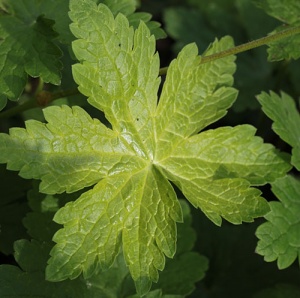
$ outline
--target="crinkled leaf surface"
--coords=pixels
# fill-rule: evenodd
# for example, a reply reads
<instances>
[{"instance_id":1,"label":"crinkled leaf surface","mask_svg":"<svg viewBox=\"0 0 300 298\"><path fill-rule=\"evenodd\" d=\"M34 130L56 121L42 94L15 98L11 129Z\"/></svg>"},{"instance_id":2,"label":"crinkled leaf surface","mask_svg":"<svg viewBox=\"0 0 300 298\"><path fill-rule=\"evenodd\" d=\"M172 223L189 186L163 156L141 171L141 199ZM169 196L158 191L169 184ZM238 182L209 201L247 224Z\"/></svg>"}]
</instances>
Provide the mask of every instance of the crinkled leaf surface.
<instances>
[{"instance_id":1,"label":"crinkled leaf surface","mask_svg":"<svg viewBox=\"0 0 300 298\"><path fill-rule=\"evenodd\" d=\"M34 183L34 187L28 192L27 196L28 200L28 204L32 210L26 214L23 220L23 224L26 228L28 233L32 238L41 242L48 242L50 243L52 239L55 232L59 229L59 225L52 220L56 211L70 201L76 200L80 195L84 191L75 192L71 194L64 193L60 195L46 195L38 191L38 183Z\"/></svg>"},{"instance_id":2,"label":"crinkled leaf surface","mask_svg":"<svg viewBox=\"0 0 300 298\"><path fill-rule=\"evenodd\" d=\"M236 98L237 91L231 87L235 70L234 57L229 57L201 65L196 44L187 45L170 65L159 102L157 96L159 85L159 59L155 49L155 40L144 23L140 24L137 30L130 27L127 18L120 13L115 17L104 4L96 5L92 0L70 1L71 30L77 39L73 44L73 50L80 63L73 66L73 74L81 92L88 97L89 103L103 112L113 128L106 128L100 121L93 119L80 107L49 107L44 110L46 124L35 121L26 121L26 129L17 128L11 129L10 135L0 134L0 163L8 163L8 169L19 170L22 177L41 179L40 191L50 194L76 191L85 187L95 185L92 189L85 192L75 201L69 203L57 212L54 221L65 226L54 235L55 246L46 272L47 279L58 281L68 278L74 279L82 273L87 279L97 272L111 266L121 248L139 294L148 293L152 281L158 281L158 271L164 268L166 256L173 257L176 249L176 222L182 221L182 211L174 190L169 180L177 185L193 205L200 208L212 220L220 226L222 217L233 223L250 222L256 217L264 215L269 209L268 204L251 185L264 184L284 174L291 167L272 146L264 144L260 138L254 136L255 131L251 126L245 125L234 128L229 127L198 133L210 124L223 117ZM226 37L211 46L205 54L209 55L233 46L231 37Z\"/></svg>"},{"instance_id":3,"label":"crinkled leaf surface","mask_svg":"<svg viewBox=\"0 0 300 298\"><path fill-rule=\"evenodd\" d=\"M280 138L290 145L292 146L292 157L291 161L294 166L300 171L300 155L299 151L300 143L300 133L299 129L300 125L300 115L298 111L294 100L290 96L283 92L282 92L280 96L273 92L270 92L270 94L263 92L257 97L260 103L264 112L269 118L273 120L272 128L276 134L278 134Z\"/></svg>"},{"instance_id":4,"label":"crinkled leaf surface","mask_svg":"<svg viewBox=\"0 0 300 298\"><path fill-rule=\"evenodd\" d=\"M285 24L277 28L276 28L274 32L279 31L286 29L286 24L293 26L298 26L300 23L300 2L297 0L256 0L255 3L267 13L273 17L279 20ZM269 53L268 59L271 61L278 61L284 59L298 59L300 56L300 49L299 51L300 39L299 34L294 36L285 38L281 40L273 42L269 44L268 55Z\"/></svg>"},{"instance_id":5,"label":"crinkled leaf surface","mask_svg":"<svg viewBox=\"0 0 300 298\"><path fill-rule=\"evenodd\" d=\"M53 283L45 280L44 275L44 271L51 246L49 239L44 238L39 242L35 240L20 240L15 243L15 258L20 268L9 265L4 265L0 266L0 297L25 296L52 297L69 297L78 298L85 297L89 298L93 297L110 298L140 297L139 295L135 296L135 290L134 285L122 254L119 254L114 263L109 270L99 272L86 280L81 277L72 281L64 281ZM195 252L190 251L195 240L195 232L191 226L191 217L190 210L186 202L180 201L183 209L184 224L180 225L178 231L180 251L173 260L168 260L166 270L162 272L160 282L144 297L175 297L179 298L184 297L193 291L195 282L203 278L208 263L206 258ZM33 206L37 213L43 214L57 208L58 196L52 196L39 194L43 199L38 206L36 189L30 192L30 206ZM191 237L192 241L188 241L188 246L185 242L187 237ZM190 270L183 270L185 266ZM37 220L36 224L40 224ZM49 198L52 197L52 201Z\"/></svg>"},{"instance_id":6,"label":"crinkled leaf surface","mask_svg":"<svg viewBox=\"0 0 300 298\"><path fill-rule=\"evenodd\" d=\"M300 221L299 217L300 209L300 184L299 180L291 176L287 176L277 180L272 185L272 190L281 202L270 202L271 211L265 216L267 222L262 224L256 231L256 235L259 239L256 250L260 254L264 256L265 261L271 262L277 260L277 264L280 270L286 268L292 264L298 256L300 262Z\"/></svg>"},{"instance_id":7,"label":"crinkled leaf surface","mask_svg":"<svg viewBox=\"0 0 300 298\"><path fill-rule=\"evenodd\" d=\"M0 43L0 90L1 96L5 96L10 99L18 99L23 90L27 81L27 75L34 77L40 77L45 81L56 85L60 84L61 75L60 71L62 66L60 61L61 53L60 49L53 43L53 39L58 35L53 29L54 21L44 17L41 3L47 2L41 1L19 0L21 1L7 1L3 2L8 6L8 14L0 16L0 34L1 38Z\"/></svg>"}]
</instances>

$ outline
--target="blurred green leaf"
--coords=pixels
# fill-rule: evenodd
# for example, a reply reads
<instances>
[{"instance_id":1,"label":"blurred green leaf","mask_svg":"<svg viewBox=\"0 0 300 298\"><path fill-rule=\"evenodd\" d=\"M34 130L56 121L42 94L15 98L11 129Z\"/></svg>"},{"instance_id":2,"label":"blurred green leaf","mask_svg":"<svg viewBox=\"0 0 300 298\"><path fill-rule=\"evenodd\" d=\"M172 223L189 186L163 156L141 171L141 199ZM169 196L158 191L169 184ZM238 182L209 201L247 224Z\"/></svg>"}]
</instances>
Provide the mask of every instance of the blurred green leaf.
<instances>
[{"instance_id":1,"label":"blurred green leaf","mask_svg":"<svg viewBox=\"0 0 300 298\"><path fill-rule=\"evenodd\" d=\"M5 107L7 103L7 99L6 96L0 95L0 111Z\"/></svg>"},{"instance_id":2,"label":"blurred green leaf","mask_svg":"<svg viewBox=\"0 0 300 298\"><path fill-rule=\"evenodd\" d=\"M175 7L173 8L169 8L164 11L164 19L166 26L166 30L169 36L176 40L176 42L173 48L176 54L186 45L192 42L195 42L199 48L199 51L202 52L206 49L208 44L209 44L213 41L215 37L213 32L208 28L202 13L196 9L181 7Z\"/></svg>"},{"instance_id":3,"label":"blurred green leaf","mask_svg":"<svg viewBox=\"0 0 300 298\"><path fill-rule=\"evenodd\" d=\"M13 251L13 242L19 239L27 237L26 231L22 225L22 220L25 215L29 210L28 206L26 203L25 196L26 192L31 186L31 182L23 179L18 176L17 173L6 170L4 165L0 165L0 187L1 191L0 206L0 251L5 254L11 254Z\"/></svg>"},{"instance_id":4,"label":"blurred green leaf","mask_svg":"<svg viewBox=\"0 0 300 298\"><path fill-rule=\"evenodd\" d=\"M257 0L253 2L261 8L268 14L284 23L282 26L276 28L271 34L278 32L282 30L286 29L286 25L295 26L300 25L300 2L297 0ZM289 37L270 43L268 51L269 57L267 58L271 61L279 61L285 59L298 59L300 56L300 34Z\"/></svg>"},{"instance_id":5,"label":"blurred green leaf","mask_svg":"<svg viewBox=\"0 0 300 298\"><path fill-rule=\"evenodd\" d=\"M286 284L276 284L275 286L265 289L254 295L253 298L299 298L300 296L300 287L294 285Z\"/></svg>"},{"instance_id":6,"label":"blurred green leaf","mask_svg":"<svg viewBox=\"0 0 300 298\"><path fill-rule=\"evenodd\" d=\"M10 99L19 99L27 81L27 76L40 77L45 81L59 86L61 79L61 71L62 65L60 61L61 51L53 41L58 35L53 29L54 21L47 18L43 15L43 10L40 11L41 5L35 5L38 1L21 0L19 1L3 0L7 7L9 14L1 15L0 20L1 50L0 63L0 94Z\"/></svg>"},{"instance_id":7,"label":"blurred green leaf","mask_svg":"<svg viewBox=\"0 0 300 298\"><path fill-rule=\"evenodd\" d=\"M292 25L300 25L300 2L297 0L254 0L254 2L257 6L261 8L267 13L273 17L279 19L281 22Z\"/></svg>"},{"instance_id":8,"label":"blurred green leaf","mask_svg":"<svg viewBox=\"0 0 300 298\"><path fill-rule=\"evenodd\" d=\"M268 50L268 57L269 61L279 61L285 59L289 60L292 59L296 60L299 59L300 55L300 34L298 34L270 43L269 46L270 46ZM286 29L286 25L285 27L284 25L275 29L272 33L273 34L281 31Z\"/></svg>"}]
</instances>

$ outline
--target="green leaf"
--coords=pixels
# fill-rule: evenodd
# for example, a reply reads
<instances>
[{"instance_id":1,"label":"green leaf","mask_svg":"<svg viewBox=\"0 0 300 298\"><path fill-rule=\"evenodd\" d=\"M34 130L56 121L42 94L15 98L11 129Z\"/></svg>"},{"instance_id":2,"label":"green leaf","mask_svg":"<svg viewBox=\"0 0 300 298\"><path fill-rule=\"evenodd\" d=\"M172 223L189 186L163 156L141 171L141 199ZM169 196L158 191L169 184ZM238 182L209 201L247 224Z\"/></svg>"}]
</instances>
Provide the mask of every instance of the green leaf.
<instances>
[{"instance_id":1,"label":"green leaf","mask_svg":"<svg viewBox=\"0 0 300 298\"><path fill-rule=\"evenodd\" d=\"M203 14L198 10L194 8L176 7L172 7L164 10L164 20L166 24L166 30L170 37L176 40L174 47L173 47L176 53L183 48L183 46L192 42L195 42L200 49L204 50L207 46L215 37L214 33L207 27ZM199 30L199 28L203 28L206 27L205 30Z\"/></svg>"},{"instance_id":2,"label":"green leaf","mask_svg":"<svg viewBox=\"0 0 300 298\"><path fill-rule=\"evenodd\" d=\"M298 298L300 295L300 288L297 286L290 284L276 284L275 286L265 289L254 295L253 298L287 298L285 297L292 298Z\"/></svg>"},{"instance_id":3,"label":"green leaf","mask_svg":"<svg viewBox=\"0 0 300 298\"><path fill-rule=\"evenodd\" d=\"M160 23L155 21L151 21L152 15L148 13L142 12L137 12L135 13L127 16L130 25L137 29L141 21L145 23L149 29L152 35L153 34L154 35L156 39L161 39L167 37L167 36L165 32L161 27L161 25Z\"/></svg>"},{"instance_id":4,"label":"green leaf","mask_svg":"<svg viewBox=\"0 0 300 298\"><path fill-rule=\"evenodd\" d=\"M26 295L44 297L65 297L68 293L68 297L100 297L104 298L115 297L141 297L138 295L131 295L135 292L133 281L130 277L129 271L122 254L118 255L115 261L109 270L101 271L94 275L88 279L79 278L73 281L67 281L52 283L44 280L44 271L49 251L51 247L49 241L38 242L34 240L30 242L26 240L20 240L15 243L15 258L21 270L14 266L6 265L0 266L0 293L1 297L22 296ZM179 241L182 248L179 255L176 255L175 259L167 262L166 270L162 273L162 277L160 281L145 297L176 297L176 295L166 295L172 293L176 293L178 298L184 297L194 289L194 283L202 278L207 267L207 259L197 253L189 251L193 248L184 243L189 236L195 240L194 236L195 232L191 226L191 217L190 210L187 204L182 201L183 215L185 220L184 224L180 225L178 231ZM31 204L35 199L36 191L32 190L30 197ZM189 273L185 274L184 266L192 270ZM49 210L45 205L54 205L44 203L39 204ZM19 285L15 288L14 283Z\"/></svg>"},{"instance_id":5,"label":"green leaf","mask_svg":"<svg viewBox=\"0 0 300 298\"><path fill-rule=\"evenodd\" d=\"M93 1L99 4L99 2L105 4L111 11L115 17L120 13L124 14L128 18L129 24L135 28L138 28L140 22L143 21L147 26L152 34L155 35L156 39L165 38L166 36L164 30L160 28L161 25L157 22L151 21L152 15L148 13L140 12L135 12L137 5L137 0L103 0L99 1Z\"/></svg>"},{"instance_id":6,"label":"green leaf","mask_svg":"<svg viewBox=\"0 0 300 298\"><path fill-rule=\"evenodd\" d=\"M38 184L35 184L33 188L28 192L27 196L28 200L28 204L32 209L32 211L27 213L23 220L23 224L26 228L28 233L32 238L41 242L50 242L54 234L59 228L59 227L53 220L54 213L59 209L59 200L56 196L50 195L46 195L38 192ZM45 227L42 230L41 227Z\"/></svg>"},{"instance_id":7,"label":"green leaf","mask_svg":"<svg viewBox=\"0 0 300 298\"><path fill-rule=\"evenodd\" d=\"M300 125L300 115L298 111L294 100L290 96L283 92L281 92L281 97L275 93L271 91L270 94L265 93L261 93L257 98L260 103L265 114L273 121L272 128L276 134L278 134L280 138L293 147L292 152L292 158L291 163L300 171L300 158L299 154L300 140L300 133L299 129Z\"/></svg>"},{"instance_id":8,"label":"green leaf","mask_svg":"<svg viewBox=\"0 0 300 298\"><path fill-rule=\"evenodd\" d=\"M292 25L299 25L300 23L300 2L297 0L254 0L254 2L257 6L261 8L267 13L273 17L279 19L281 22Z\"/></svg>"},{"instance_id":9,"label":"green leaf","mask_svg":"<svg viewBox=\"0 0 300 298\"><path fill-rule=\"evenodd\" d=\"M61 74L60 72L62 65L60 61L61 53L60 49L53 43L53 39L57 36L53 29L54 22L44 17L43 12L39 10L40 5L35 6L31 1L25 0L19 1L5 1L4 3L8 5L8 10L9 14L3 15L0 18L1 51L0 52L0 91L2 95L12 99L17 99L22 92L27 81L27 75L34 77L41 77L44 82L48 82L56 85L60 85Z\"/></svg>"},{"instance_id":10,"label":"green leaf","mask_svg":"<svg viewBox=\"0 0 300 298\"><path fill-rule=\"evenodd\" d=\"M126 16L133 14L137 7L137 1L135 0L93 0L96 4L102 3L108 7L115 17L119 13L121 13Z\"/></svg>"},{"instance_id":11,"label":"green leaf","mask_svg":"<svg viewBox=\"0 0 300 298\"><path fill-rule=\"evenodd\" d=\"M298 34L292 36L281 39L275 42L273 42L269 44L268 53L268 60L271 61L279 61L285 59L289 60L293 59L296 60L300 58L300 35ZM273 34L281 31L286 30L286 25L282 25L282 26L275 29L272 33Z\"/></svg>"},{"instance_id":12,"label":"green leaf","mask_svg":"<svg viewBox=\"0 0 300 298\"><path fill-rule=\"evenodd\" d=\"M195 232L191 225L191 218L190 209L185 201L181 201L181 205L183 210L184 223L179 225L178 230L178 238L180 249L172 260L167 260L166 264L166 268L160 275L160 279L157 284L154 284L150 292L144 297L177 297L185 297L195 289L194 283L202 279L207 268L208 262L206 258L195 252L191 252L195 239ZM137 294L133 296L134 291L132 280L128 277L129 272L123 257L119 254L111 268L105 271L102 271L88 279L89 284L102 290L102 297L141 297ZM188 237L192 237L192 245L186 245L185 241L191 242ZM190 270L184 270L185 267Z\"/></svg>"},{"instance_id":13,"label":"green leaf","mask_svg":"<svg viewBox=\"0 0 300 298\"><path fill-rule=\"evenodd\" d=\"M64 192L74 192L90 185L94 188L84 191L77 200L68 203L55 214L54 221L65 226L55 234L53 240L57 243L52 250L46 273L47 279L54 281L77 278L83 273L84 278L90 279L96 274L112 266L121 249L139 295L149 292L152 282L158 282L158 270L164 270L165 256L174 257L177 237L176 222L182 221L182 209L169 179L177 185L193 205L201 208L209 218L219 225L222 217L234 223L247 222L265 214L269 210L266 201L260 197L260 191L249 186L269 182L285 174L291 167L271 145L263 144L260 138L254 136L255 130L247 125L234 128L225 128L198 133L225 115L237 96L237 91L232 87L235 68L234 57L228 57L200 65L201 58L195 44L187 45L169 67L160 100L157 95L160 82L159 73L159 58L155 50L155 39L143 21L135 31L123 14L115 16L104 4L97 5L91 0L71 0L70 5L71 30L77 39L73 42L73 50L79 62L73 66L73 74L80 90L94 107L103 111L112 128L108 128L96 119L92 119L84 110L78 107L50 107L43 110L47 124L30 120L26 122L26 128L12 128L9 135L0 134L0 163L6 163L9 170L19 170L22 177L27 178L41 179L40 191L51 195ZM202 270L196 270L183 291L187 291L206 269L207 261L189 253L178 258L178 265L190 264L192 259ZM226 37L215 41L204 55L208 55L233 47L232 38ZM190 239L186 244L185 250L192 246Z\"/></svg>"},{"instance_id":14,"label":"green leaf","mask_svg":"<svg viewBox=\"0 0 300 298\"><path fill-rule=\"evenodd\" d=\"M269 262L277 260L278 269L284 269L290 266L295 261L298 256L300 262L300 226L299 222L300 202L300 184L299 180L291 176L287 176L277 180L272 185L272 191L281 202L270 202L271 211L265 217L268 221L262 224L256 231L256 235L259 239L256 250L259 254L264 256L265 261Z\"/></svg>"},{"instance_id":15,"label":"green leaf","mask_svg":"<svg viewBox=\"0 0 300 298\"><path fill-rule=\"evenodd\" d=\"M256 0L255 2L257 6L261 8L268 14L284 23L283 25L275 29L273 33L286 29L286 25L296 26L300 25L300 2L297 0ZM285 59L298 59L300 56L300 52L299 48L300 42L300 38L298 34L294 36L285 38L281 40L273 42L269 44L268 55L269 53L268 60L271 61L277 61Z\"/></svg>"},{"instance_id":16,"label":"green leaf","mask_svg":"<svg viewBox=\"0 0 300 298\"><path fill-rule=\"evenodd\" d=\"M300 289L298 286L290 284L276 284L275 286L265 289L264 289L252 297L255 298L287 298L285 297L294 298L298 298L300 295Z\"/></svg>"},{"instance_id":17,"label":"green leaf","mask_svg":"<svg viewBox=\"0 0 300 298\"><path fill-rule=\"evenodd\" d=\"M162 175L157 170L150 171L146 169L137 173L121 174L114 177L105 179L98 183L93 190L86 192L76 201L68 204L55 215L55 221L66 226L56 234L53 240L58 243L51 253L52 257L47 270L47 279L63 280L68 277L75 278L83 271L86 277L91 276L95 270L94 265L97 258L103 268L108 268L113 262L115 257L118 252L122 233L123 249L126 261L139 291L145 288L150 289L149 276L153 281L158 279L156 268L162 270L164 266L164 258L162 252L171 258L175 252L176 230L174 220L181 221L180 209L174 191ZM97 239L96 243L90 239ZM158 208L161 203L163 208ZM88 256L84 253L88 251Z\"/></svg>"},{"instance_id":18,"label":"green leaf","mask_svg":"<svg viewBox=\"0 0 300 298\"><path fill-rule=\"evenodd\" d=\"M28 236L25 230L22 226L22 220L28 210L28 206L24 199L26 190L30 188L31 184L30 182L20 178L16 173L5 170L4 166L0 164L0 187L1 191L0 210L0 251L5 254L13 254L13 242L21 238L25 238Z\"/></svg>"},{"instance_id":19,"label":"green leaf","mask_svg":"<svg viewBox=\"0 0 300 298\"><path fill-rule=\"evenodd\" d=\"M160 163L165 172L165 175L179 187L194 206L199 208L212 220L218 225L222 224L220 215L230 222L238 224L242 221L251 221L256 217L262 216L269 210L268 205L263 199L259 198L260 193L258 190L249 188L249 183L238 178L245 178L253 184L263 184L274 181L280 171L283 175L287 169L287 165L278 156L272 145L265 145L259 137L254 137L255 129L249 125L244 125L233 128L229 127L206 131L200 134L196 135L181 143L171 155ZM274 167L269 167L271 163Z\"/></svg>"},{"instance_id":20,"label":"green leaf","mask_svg":"<svg viewBox=\"0 0 300 298\"><path fill-rule=\"evenodd\" d=\"M157 92L160 80L158 79L159 61L158 56L155 52L155 40L145 25L141 23L139 29L135 31L130 27L126 18L120 14L115 19L106 6L101 5L97 6L89 0L72 2L70 16L74 23L70 26L73 33L78 39L73 44L73 49L78 59L85 62L73 66L73 72L75 80L79 85L79 90L88 97L88 101L94 106L104 112L116 132L123 133L125 140L136 139L132 146L140 156L148 155L151 159L151 152L154 148L153 129L153 115L155 111L157 98ZM101 18L103 23L93 23L86 21L87 15L92 18ZM93 84L96 79L97 83Z\"/></svg>"},{"instance_id":21,"label":"green leaf","mask_svg":"<svg viewBox=\"0 0 300 298\"><path fill-rule=\"evenodd\" d=\"M199 66L201 59L198 55L198 50L196 44L190 44L183 49L179 54L177 59L172 61L169 67L167 77L162 92L156 112L155 125L156 123L156 153L155 157L158 161L168 156L179 143L189 136L197 133L210 124L221 118L227 113L227 109L232 105L237 95L237 91L231 87L233 80L232 74L235 72L234 56L232 56ZM209 55L226 49L232 47L233 43L231 37L225 37L219 42L216 41L212 46L205 54Z\"/></svg>"},{"instance_id":22,"label":"green leaf","mask_svg":"<svg viewBox=\"0 0 300 298\"><path fill-rule=\"evenodd\" d=\"M7 102L7 98L5 96L1 95L0 96L0 111L6 106Z\"/></svg>"},{"instance_id":23,"label":"green leaf","mask_svg":"<svg viewBox=\"0 0 300 298\"><path fill-rule=\"evenodd\" d=\"M13 243L20 238L24 238L28 237L25 230L22 226L22 220L28 211L28 207L26 203L15 202L11 204L5 205L0 205L0 251L5 254L10 255L13 251Z\"/></svg>"},{"instance_id":24,"label":"green leaf","mask_svg":"<svg viewBox=\"0 0 300 298\"><path fill-rule=\"evenodd\" d=\"M183 213L184 224L178 224L178 236L177 251L173 260L167 260L165 269L161 274L158 283L153 285L153 289L162 289L162 293L165 294L182 295L183 298L192 293L195 288L195 283L203 279L208 268L208 259L198 253L191 251L193 249L196 239L196 232L192 227L192 218L189 206L186 201L180 200Z\"/></svg>"},{"instance_id":25,"label":"green leaf","mask_svg":"<svg viewBox=\"0 0 300 298\"><path fill-rule=\"evenodd\" d=\"M93 119L80 107L75 107L71 108L67 106L58 107L54 106L44 110L45 119L50 122L46 124L33 120L26 121L26 130L21 128L12 128L9 136L5 134L1 134L0 152L1 150L0 163L8 162L7 168L11 170L20 170L20 176L24 178L41 179L40 191L50 194L61 193L65 191L69 192L73 192L90 185L94 184L104 177L126 170L130 171L144 163L139 157L132 155L135 153L129 149L118 136L115 132L105 127L99 120Z\"/></svg>"},{"instance_id":26,"label":"green leaf","mask_svg":"<svg viewBox=\"0 0 300 298\"><path fill-rule=\"evenodd\" d=\"M0 265L0 296L3 297L54 297L62 298L69 297L84 297L88 298L93 297L99 297L99 291L93 287L88 288L86 282L82 280L70 281L65 281L62 283L52 283L45 280L45 267L51 245L48 243L40 243L34 240L30 242L27 240L20 240L15 243L15 258L20 267L9 265Z\"/></svg>"}]
</instances>

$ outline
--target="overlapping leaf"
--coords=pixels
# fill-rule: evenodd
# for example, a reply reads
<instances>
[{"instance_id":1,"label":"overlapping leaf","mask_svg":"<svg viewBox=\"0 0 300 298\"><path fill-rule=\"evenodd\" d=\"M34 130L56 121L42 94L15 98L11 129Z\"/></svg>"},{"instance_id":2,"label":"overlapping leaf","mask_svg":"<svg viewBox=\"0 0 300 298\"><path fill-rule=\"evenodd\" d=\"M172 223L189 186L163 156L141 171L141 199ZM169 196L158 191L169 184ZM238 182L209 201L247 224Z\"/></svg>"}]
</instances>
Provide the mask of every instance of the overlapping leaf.
<instances>
[{"instance_id":1,"label":"overlapping leaf","mask_svg":"<svg viewBox=\"0 0 300 298\"><path fill-rule=\"evenodd\" d=\"M300 206L300 181L290 175L275 181L272 185L272 189L274 193L281 202L270 202L271 212L266 215L267 222L261 225L256 232L257 237L260 239L257 246L257 252L262 255L266 261L273 261L277 260L278 267L282 269L291 265L297 257L300 259L300 244L299 240L300 228L299 218ZM300 116L294 100L284 92L281 93L281 97L273 92L269 94L265 93L259 94L258 99L266 115L274 121L272 127L275 132L279 135L281 139L288 143L292 148L292 154L291 163L300 171L300 160L299 156L300 140L300 135L299 131L300 123Z\"/></svg>"},{"instance_id":2,"label":"overlapping leaf","mask_svg":"<svg viewBox=\"0 0 300 298\"><path fill-rule=\"evenodd\" d=\"M60 71L62 66L60 61L61 51L52 41L58 35L53 29L54 21L48 19L43 16L43 12L40 8L44 2L38 1L21 0L19 1L3 1L8 8L8 14L0 16L0 34L1 38L0 43L0 94L10 99L18 99L24 88L27 81L27 75L34 77L40 77L46 82L59 85L61 77Z\"/></svg>"},{"instance_id":3,"label":"overlapping leaf","mask_svg":"<svg viewBox=\"0 0 300 298\"><path fill-rule=\"evenodd\" d=\"M264 223L257 229L256 234L259 239L256 250L260 254L264 256L265 261L271 262L277 260L277 264L280 270L289 267L298 257L300 263L300 223L299 219L300 205L300 184L299 180L291 176L287 176L277 180L272 185L272 190L281 202L270 202L271 212L266 215L265 217L268 221Z\"/></svg>"},{"instance_id":4,"label":"overlapping leaf","mask_svg":"<svg viewBox=\"0 0 300 298\"><path fill-rule=\"evenodd\" d=\"M292 146L292 157L291 161L294 166L300 171L300 149L300 133L299 129L300 125L300 115L296 107L295 102L290 96L283 92L281 93L281 97L274 92L270 92L270 94L263 92L257 97L261 105L263 110L268 117L274 121L272 127L275 133L279 135L282 140L283 140L291 146Z\"/></svg>"},{"instance_id":5,"label":"overlapping leaf","mask_svg":"<svg viewBox=\"0 0 300 298\"><path fill-rule=\"evenodd\" d=\"M155 50L155 40L144 23L134 30L124 15L119 14L115 17L104 4L97 5L91 0L70 1L72 25L71 30L77 39L73 44L74 53L80 62L73 67L73 73L80 90L92 105L103 111L113 128L107 128L97 120L92 120L85 111L77 107L52 107L44 110L47 125L34 121L27 121L25 129L11 129L10 135L0 134L0 163L7 163L10 170L20 170L20 175L26 178L42 179L40 190L47 193L71 192L95 184L94 188L82 194L75 202L69 203L55 214L55 221L65 226L54 235L56 246L52 249L46 276L51 280L73 279L83 273L86 279L99 270L111 266L121 248L139 294L149 291L152 281L158 281L158 271L164 268L165 256L173 257L176 247L176 221L182 221L181 208L169 180L175 183L193 205L201 208L206 215L217 224L221 224L221 217L235 223L251 220L268 212L268 205L260 196L260 192L249 185L267 183L284 174L291 167L272 146L264 144L259 137L254 137L255 130L247 125L234 128L225 128L200 133L204 128L222 117L235 100L237 92L231 87L235 68L234 57L229 57L201 65L197 47L193 44L184 48L176 60L171 63L158 105L157 93L160 81L158 77L159 60ZM214 43L206 55L232 47L232 39L227 37Z\"/></svg>"},{"instance_id":6,"label":"overlapping leaf","mask_svg":"<svg viewBox=\"0 0 300 298\"><path fill-rule=\"evenodd\" d=\"M53 283L45 281L44 272L51 244L49 239L40 233L38 234L34 232L29 234L42 241L31 240L33 241L22 240L15 242L15 258L20 268L12 265L4 265L0 266L0 297L22 296L55 297L88 297L86 298L95 297L107 298L114 297L122 298L131 297L141 297L135 294L134 285L123 257L122 253L119 254L111 268L105 271L102 271L88 279L84 279L80 277L72 281L67 280L60 282ZM171 294L181 298L192 292L195 287L194 283L202 279L207 269L208 262L206 258L195 252L190 251L194 245L195 239L195 232L191 225L191 217L190 210L186 202L181 201L185 223L179 226L178 234L180 251L176 255L175 260L169 260L159 282L155 286L146 297L164 297ZM57 209L58 205L62 201L69 200L70 195L53 196L40 194L35 188L29 195L30 204L36 212L28 214L44 214L47 212L53 215L51 211ZM42 224L38 219L36 222L31 221L31 217L27 217L26 226L30 227L30 231L33 231L35 225ZM43 224L52 226L53 223L49 217L43 217ZM184 267L190 270L183 270ZM40 198L40 202L36 201Z\"/></svg>"},{"instance_id":7,"label":"overlapping leaf","mask_svg":"<svg viewBox=\"0 0 300 298\"><path fill-rule=\"evenodd\" d=\"M10 0L3 0L0 4L5 14L0 15L0 43L1 47L0 56L0 110L5 107L7 98L11 100L17 100L20 96L26 84L28 75L34 77L41 77L43 81L58 85L61 83L61 74L62 64L60 60L62 53L54 39L56 39L63 43L70 44L73 38L69 28L70 20L67 15L69 7L69 0L51 0L47 1L31 0L22 0L18 1ZM151 14L141 12L137 13L135 11L137 5L135 0L124 0L120 1L110 0L102 0L112 11L115 16L120 12L126 15L133 26L137 27L141 19L145 21L153 34L158 38L166 37L164 31L160 28L160 24L151 20ZM100 1L94 0L93 2L97 3Z\"/></svg>"},{"instance_id":8,"label":"overlapping leaf","mask_svg":"<svg viewBox=\"0 0 300 298\"><path fill-rule=\"evenodd\" d=\"M287 24L291 26L296 26L300 25L300 2L297 0L265 0L261 1L256 0L255 3L260 7L265 10L265 12L284 23L284 25L276 28L274 32L277 32L286 29ZM300 35L298 34L281 40L270 43L268 51L270 61L278 61L284 59L298 59L300 56L300 52L299 48L300 44Z\"/></svg>"}]
</instances>

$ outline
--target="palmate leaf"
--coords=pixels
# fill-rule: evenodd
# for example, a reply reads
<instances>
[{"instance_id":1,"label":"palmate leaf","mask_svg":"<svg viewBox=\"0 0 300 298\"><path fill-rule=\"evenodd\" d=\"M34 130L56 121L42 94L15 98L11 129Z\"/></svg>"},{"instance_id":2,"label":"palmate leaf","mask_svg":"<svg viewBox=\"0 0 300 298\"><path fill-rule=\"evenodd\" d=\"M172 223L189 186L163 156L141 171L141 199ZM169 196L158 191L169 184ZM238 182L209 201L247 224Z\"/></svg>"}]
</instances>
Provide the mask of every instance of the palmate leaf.
<instances>
[{"instance_id":1,"label":"palmate leaf","mask_svg":"<svg viewBox=\"0 0 300 298\"><path fill-rule=\"evenodd\" d=\"M56 244L52 251L46 273L48 280L58 281L68 278L74 279L82 273L87 278L99 270L110 267L121 248L139 294L148 293L152 281L158 281L158 271L164 268L165 256L173 257L176 247L176 222L182 221L182 212L174 190L169 180L176 184L194 206L199 207L217 224L221 224L221 216L232 223L250 222L256 217L264 215L269 209L267 202L260 197L260 192L250 186L269 182L285 174L291 167L285 160L288 156L280 155L272 146L264 144L260 138L253 136L256 130L249 126L212 130L196 134L223 116L236 99L237 91L231 87L235 68L234 57L229 57L201 65L197 47L193 44L184 48L176 60L171 63L158 105L157 93L159 86L159 59L155 51L155 39L142 21L135 31L124 15L119 14L115 17L104 4L96 5L92 0L70 1L71 30L77 39L73 44L73 50L80 63L73 66L73 74L81 92L88 97L89 103L104 112L113 129L106 127L78 107L49 107L44 110L47 125L36 121L27 121L26 129L12 128L9 135L0 134L0 163L7 163L10 170L20 170L21 177L41 179L40 191L50 194L75 191L87 186L96 185L91 189L85 192L75 201L67 204L56 213L54 220L65 226L53 236ZM226 37L219 41L216 40L206 55L232 47L232 38Z\"/></svg>"}]
</instances>

